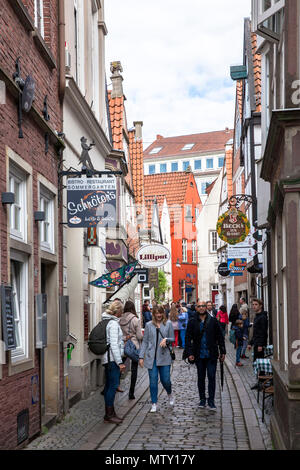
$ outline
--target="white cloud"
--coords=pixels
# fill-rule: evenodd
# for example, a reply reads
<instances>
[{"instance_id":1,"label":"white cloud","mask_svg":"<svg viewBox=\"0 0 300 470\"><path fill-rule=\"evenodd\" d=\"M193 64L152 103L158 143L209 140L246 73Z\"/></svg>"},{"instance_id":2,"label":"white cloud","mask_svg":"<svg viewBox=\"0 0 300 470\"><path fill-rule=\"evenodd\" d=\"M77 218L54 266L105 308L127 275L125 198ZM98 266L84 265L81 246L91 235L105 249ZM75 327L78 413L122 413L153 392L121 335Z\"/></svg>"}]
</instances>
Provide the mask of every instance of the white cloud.
<instances>
[{"instance_id":1,"label":"white cloud","mask_svg":"<svg viewBox=\"0 0 300 470\"><path fill-rule=\"evenodd\" d=\"M108 83L110 83L109 63L119 59L123 65L124 91L127 98L126 107L129 128L135 120L142 120L144 124L143 131L145 147L155 139L157 134L168 136L188 134L222 129L226 127L233 127L235 88L235 82L231 82L229 70L230 65L242 63L243 36L244 18L250 16L250 0L184 0L105 0L105 19L108 29L106 40L106 64Z\"/></svg>"}]
</instances>

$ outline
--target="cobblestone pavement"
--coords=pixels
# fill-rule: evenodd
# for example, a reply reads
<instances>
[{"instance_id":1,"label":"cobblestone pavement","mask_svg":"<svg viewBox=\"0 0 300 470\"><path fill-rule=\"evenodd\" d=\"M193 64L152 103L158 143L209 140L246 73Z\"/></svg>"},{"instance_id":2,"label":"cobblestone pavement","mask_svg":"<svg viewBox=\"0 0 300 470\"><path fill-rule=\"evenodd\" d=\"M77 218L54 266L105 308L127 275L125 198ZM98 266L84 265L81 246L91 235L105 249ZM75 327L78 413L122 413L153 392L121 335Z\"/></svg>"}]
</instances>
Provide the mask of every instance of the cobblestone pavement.
<instances>
[{"instance_id":1,"label":"cobblestone pavement","mask_svg":"<svg viewBox=\"0 0 300 470\"><path fill-rule=\"evenodd\" d=\"M73 407L62 422L53 426L47 433L39 437L27 446L25 450L110 450L241 450L256 449L255 439L251 441L248 424L245 420L245 411L241 406L240 388L248 387L248 382L252 385L255 378L251 373L251 364L237 371L238 376L230 372L231 368L225 367L225 379L224 388L221 393L219 370L218 365L216 397L217 412L198 408L197 371L195 366L189 366L180 360L181 351L177 350L177 359L173 365L172 376L173 391L175 398L175 406L170 408L166 392L159 385L158 413L149 413L151 404L148 386L149 382L147 370L139 368L137 385L135 394L138 399L133 402L128 400L130 373L121 382L121 387L127 391L123 394L117 393L115 409L120 416L125 416L123 423L119 426L103 423L104 403L100 390L94 393L86 400L82 400ZM254 421L252 429L261 431L256 438L257 448L272 449L268 428L261 423ZM251 391L250 395L255 413L251 408L251 419L260 413L255 394ZM230 361L234 355L233 349L228 341L227 348ZM243 386L234 382L239 376L243 380ZM248 400L248 408L252 406Z\"/></svg>"},{"instance_id":2,"label":"cobblestone pavement","mask_svg":"<svg viewBox=\"0 0 300 470\"><path fill-rule=\"evenodd\" d=\"M270 419L273 412L272 400L268 398L265 403L265 420L262 424L262 393L260 393L259 399L259 403L257 403L257 390L251 390L251 388L256 382L256 377L253 371L252 351L247 350L246 355L249 359L241 359L241 362L245 365L242 367L235 367L236 371L239 375L244 385L247 392L252 405L254 411L256 415L258 424L261 432L263 436L265 445L267 449L272 449L272 444L270 434ZM235 363L235 350L233 345L227 339L226 342L227 357L234 366Z\"/></svg>"},{"instance_id":3,"label":"cobblestone pavement","mask_svg":"<svg viewBox=\"0 0 300 470\"><path fill-rule=\"evenodd\" d=\"M151 407L149 392L144 395L144 399L127 415L122 425L118 426L98 448L100 450L184 450L226 450L249 449L249 442L238 397L232 382L227 376L222 395L218 375L217 382L216 400L217 412L212 412L207 409L198 409L197 371L195 366L191 367L181 361L177 360L175 364L172 376L173 391L175 398L175 404L173 408L169 406L166 392L162 391L159 397L157 413L148 413Z\"/></svg>"}]
</instances>

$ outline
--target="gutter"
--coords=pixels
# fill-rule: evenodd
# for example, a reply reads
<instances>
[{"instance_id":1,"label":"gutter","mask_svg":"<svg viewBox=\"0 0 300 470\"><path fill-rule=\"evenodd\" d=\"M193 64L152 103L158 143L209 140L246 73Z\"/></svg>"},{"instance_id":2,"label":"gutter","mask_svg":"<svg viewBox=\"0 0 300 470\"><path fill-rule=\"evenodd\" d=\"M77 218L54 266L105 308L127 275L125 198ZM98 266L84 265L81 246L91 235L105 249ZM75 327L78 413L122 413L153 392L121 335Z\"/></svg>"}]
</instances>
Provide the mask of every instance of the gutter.
<instances>
[{"instance_id":1,"label":"gutter","mask_svg":"<svg viewBox=\"0 0 300 470\"><path fill-rule=\"evenodd\" d=\"M65 0L59 0L59 98L62 103L64 99L66 84L65 71Z\"/></svg>"}]
</instances>

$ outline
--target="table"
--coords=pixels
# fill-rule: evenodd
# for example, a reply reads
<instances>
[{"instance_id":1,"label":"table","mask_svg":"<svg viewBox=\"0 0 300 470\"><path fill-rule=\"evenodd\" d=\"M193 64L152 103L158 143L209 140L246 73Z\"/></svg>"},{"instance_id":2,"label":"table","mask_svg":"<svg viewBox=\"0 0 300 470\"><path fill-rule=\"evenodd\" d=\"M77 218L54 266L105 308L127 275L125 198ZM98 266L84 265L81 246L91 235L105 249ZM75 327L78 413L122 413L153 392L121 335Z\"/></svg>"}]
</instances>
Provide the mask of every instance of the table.
<instances>
[{"instance_id":1,"label":"table","mask_svg":"<svg viewBox=\"0 0 300 470\"><path fill-rule=\"evenodd\" d=\"M256 359L256 360L253 364L253 366L254 372L257 377L259 376L261 372L263 372L268 375L272 374L273 373L272 368L271 360L266 358L262 358L264 359Z\"/></svg>"}]
</instances>

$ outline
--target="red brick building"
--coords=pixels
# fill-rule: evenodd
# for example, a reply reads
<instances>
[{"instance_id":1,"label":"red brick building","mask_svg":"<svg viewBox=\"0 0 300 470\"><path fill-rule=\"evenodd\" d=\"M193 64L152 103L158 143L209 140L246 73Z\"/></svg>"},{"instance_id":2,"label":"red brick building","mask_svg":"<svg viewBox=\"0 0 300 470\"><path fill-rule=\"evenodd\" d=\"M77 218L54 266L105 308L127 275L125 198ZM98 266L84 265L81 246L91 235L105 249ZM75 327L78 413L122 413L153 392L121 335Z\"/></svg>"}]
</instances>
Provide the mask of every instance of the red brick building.
<instances>
[{"instance_id":1,"label":"red brick building","mask_svg":"<svg viewBox=\"0 0 300 470\"><path fill-rule=\"evenodd\" d=\"M58 65L59 61L59 3L50 0L38 1L4 0L1 4L0 27L1 34L0 51L0 80L2 92L0 106L1 131L0 136L0 190L3 198L0 207L0 221L1 231L0 244L1 306L7 320L11 319L12 329L3 322L0 332L0 423L0 449L13 449L21 447L31 438L39 432L46 416L56 416L61 412L62 389L62 352L58 334L59 314L59 296L62 292L62 249L60 209L58 205L58 167L64 145L57 133L62 129ZM30 111L22 110L22 121L18 120L18 104L24 93L14 73L18 71L15 64L19 57L20 77L25 81L30 74L35 83L34 100ZM47 310L47 330L43 329L42 322L37 317ZM47 294L47 309L44 296L42 304L40 294ZM9 318L9 308L13 309L13 318ZM4 286L8 297L4 303Z\"/></svg>"},{"instance_id":2,"label":"red brick building","mask_svg":"<svg viewBox=\"0 0 300 470\"><path fill-rule=\"evenodd\" d=\"M200 213L202 206L195 179L192 172L179 172L149 175L145 176L145 199L157 200L159 205L166 197L170 216L171 230L172 279L173 301L183 300L187 302L196 301L198 297L197 252L197 234L195 222L198 213Z\"/></svg>"}]
</instances>

